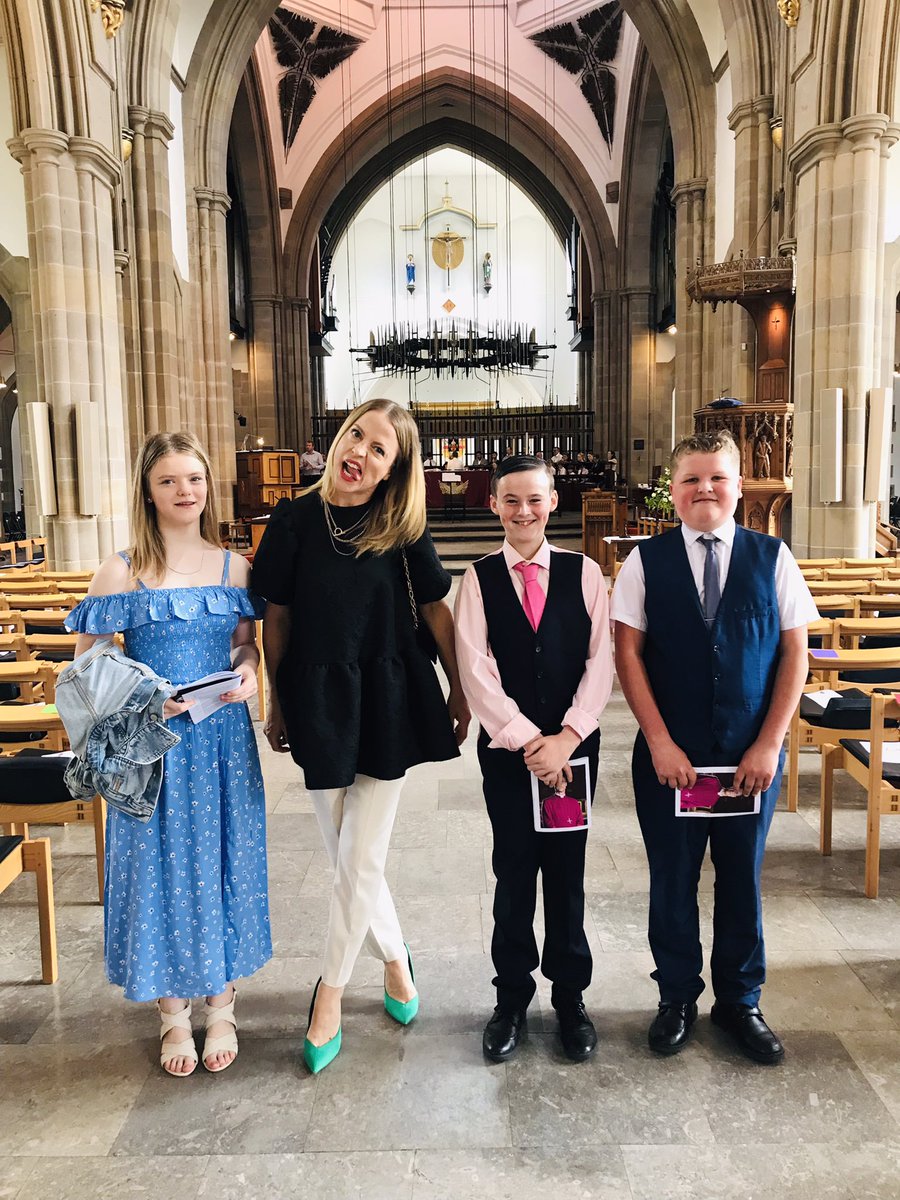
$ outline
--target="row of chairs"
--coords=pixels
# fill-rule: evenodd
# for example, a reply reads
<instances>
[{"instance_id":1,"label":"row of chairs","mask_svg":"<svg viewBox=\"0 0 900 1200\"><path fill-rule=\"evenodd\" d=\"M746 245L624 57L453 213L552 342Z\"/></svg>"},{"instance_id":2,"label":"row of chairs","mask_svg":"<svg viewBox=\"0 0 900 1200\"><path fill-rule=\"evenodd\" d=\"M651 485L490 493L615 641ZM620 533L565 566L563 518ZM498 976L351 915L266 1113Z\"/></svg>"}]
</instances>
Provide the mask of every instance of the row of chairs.
<instances>
[{"instance_id":1,"label":"row of chairs","mask_svg":"<svg viewBox=\"0 0 900 1200\"><path fill-rule=\"evenodd\" d=\"M873 899L878 896L880 867L880 816L900 813L900 765L885 757L884 744L900 740L900 706L892 693L900 687L900 643L900 630L900 619L893 617L876 619L847 617L821 621L810 627L811 636L820 642L809 649L809 679L789 727L787 771L788 781L788 811L798 810L799 751L807 747L821 754L820 803L820 852L827 857L832 853L834 771L845 771L867 790L867 821L865 867L865 895ZM846 693L861 698L853 715L826 716L826 697L847 700ZM869 646L860 647L860 641L869 638ZM817 693L826 693L815 704ZM873 637L883 644L871 645Z\"/></svg>"}]
</instances>

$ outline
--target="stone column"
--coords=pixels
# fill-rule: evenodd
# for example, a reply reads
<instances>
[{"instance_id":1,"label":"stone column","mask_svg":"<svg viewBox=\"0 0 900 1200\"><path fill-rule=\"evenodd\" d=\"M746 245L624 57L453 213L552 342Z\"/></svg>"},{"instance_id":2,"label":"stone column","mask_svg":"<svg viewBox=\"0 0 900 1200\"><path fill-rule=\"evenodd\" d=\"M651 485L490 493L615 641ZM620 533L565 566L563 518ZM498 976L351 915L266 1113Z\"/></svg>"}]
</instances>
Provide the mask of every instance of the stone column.
<instances>
[{"instance_id":1,"label":"stone column","mask_svg":"<svg viewBox=\"0 0 900 1200\"><path fill-rule=\"evenodd\" d=\"M34 322L36 399L50 406L58 513L45 521L49 561L59 569L90 566L127 542L127 470L120 356L119 315L114 256L113 202L121 165L101 143L52 130L25 129L9 146L22 165L26 192L32 308ZM78 402L97 404L101 441L99 460L88 467L102 474L101 512L84 517L79 510L74 411Z\"/></svg>"},{"instance_id":2,"label":"stone column","mask_svg":"<svg viewBox=\"0 0 900 1200\"><path fill-rule=\"evenodd\" d=\"M236 479L236 469L229 331L228 264L225 216L230 206L228 194L205 188L196 188L197 216L197 246L199 305L196 345L199 351L197 413L194 429L208 449L218 486L222 519L231 519L233 512L232 498Z\"/></svg>"},{"instance_id":3,"label":"stone column","mask_svg":"<svg viewBox=\"0 0 900 1200\"><path fill-rule=\"evenodd\" d=\"M254 433L264 438L267 444L283 445L279 435L278 414L282 398L280 362L283 351L282 297L273 295L248 296L249 323L252 334L248 349L250 381L250 389L254 410L250 415Z\"/></svg>"},{"instance_id":4,"label":"stone column","mask_svg":"<svg viewBox=\"0 0 900 1200\"><path fill-rule=\"evenodd\" d=\"M693 179L678 183L672 190L672 198L676 206L676 324L678 331L678 346L676 356L676 414L674 435L677 440L693 431L693 411L705 403L703 358L704 354L705 308L703 304L690 304L685 289L688 270L706 258L706 179Z\"/></svg>"},{"instance_id":5,"label":"stone column","mask_svg":"<svg viewBox=\"0 0 900 1200\"><path fill-rule=\"evenodd\" d=\"M167 115L141 106L130 106L127 118L134 132L133 148L129 164L132 179L133 229L134 241L132 263L137 297L139 363L144 427L147 433L177 430L180 426L179 383L180 375L176 341L176 321L170 205L168 146L174 134L174 126Z\"/></svg>"},{"instance_id":6,"label":"stone column","mask_svg":"<svg viewBox=\"0 0 900 1200\"><path fill-rule=\"evenodd\" d=\"M592 293L593 344L591 356L581 355L582 365L586 366L589 359L591 369L589 377L584 380L586 387L579 398L586 409L594 411L594 451L605 456L608 449L614 446L618 448L619 427L625 418L621 411L621 404L616 405L616 397L627 396L627 390L613 388L613 378L619 366L610 311L612 295L609 291ZM619 451L620 456L624 453L624 445Z\"/></svg>"},{"instance_id":7,"label":"stone column","mask_svg":"<svg viewBox=\"0 0 900 1200\"><path fill-rule=\"evenodd\" d=\"M863 502L867 397L870 387L891 385L875 345L881 314L878 288L883 276L883 150L897 139L897 129L885 115L875 113L820 126L808 131L792 148L788 162L796 178L797 304L795 319L795 377L793 549L800 556L832 555L867 556L874 552L874 505ZM820 467L832 448L822 444L817 404L822 388L844 388L843 495L840 503L824 504L820 499Z\"/></svg>"}]
</instances>

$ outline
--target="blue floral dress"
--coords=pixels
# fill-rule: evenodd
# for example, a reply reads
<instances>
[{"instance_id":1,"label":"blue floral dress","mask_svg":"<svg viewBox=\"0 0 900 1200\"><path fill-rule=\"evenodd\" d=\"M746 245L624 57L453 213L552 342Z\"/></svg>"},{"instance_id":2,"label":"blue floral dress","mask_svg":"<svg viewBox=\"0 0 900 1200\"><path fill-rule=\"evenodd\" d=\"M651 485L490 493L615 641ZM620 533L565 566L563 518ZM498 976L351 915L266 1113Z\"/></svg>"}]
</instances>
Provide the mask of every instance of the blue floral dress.
<instances>
[{"instance_id":1,"label":"blue floral dress","mask_svg":"<svg viewBox=\"0 0 900 1200\"><path fill-rule=\"evenodd\" d=\"M268 907L264 792L256 741L246 705L231 703L194 726L187 713L169 720L169 725L183 740L167 752L162 787L155 814L147 825L110 809L107 822L105 901L105 962L110 981L123 987L127 998L140 1001L163 996L187 998L221 993L230 981L255 973L272 955ZM259 603L246 588L227 585L230 554L226 551L222 583L198 587L149 589L139 581L138 591L86 598L69 614L68 628L90 634L124 633L126 653L177 685L229 668L232 636L240 617L257 618Z\"/></svg>"}]
</instances>

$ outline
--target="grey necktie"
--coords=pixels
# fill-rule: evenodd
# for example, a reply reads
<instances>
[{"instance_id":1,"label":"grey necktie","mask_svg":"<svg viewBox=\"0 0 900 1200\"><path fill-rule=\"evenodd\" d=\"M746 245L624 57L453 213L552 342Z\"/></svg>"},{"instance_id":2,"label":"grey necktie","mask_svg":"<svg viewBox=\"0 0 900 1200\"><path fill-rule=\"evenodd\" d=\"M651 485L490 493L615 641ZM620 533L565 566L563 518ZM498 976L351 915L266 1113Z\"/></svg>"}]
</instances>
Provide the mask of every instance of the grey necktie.
<instances>
[{"instance_id":1,"label":"grey necktie","mask_svg":"<svg viewBox=\"0 0 900 1200\"><path fill-rule=\"evenodd\" d=\"M704 617L708 626L712 625L715 619L721 596L719 570L716 554L716 547L719 540L715 535L709 534L702 537L706 552L703 576L704 597L703 604Z\"/></svg>"}]
</instances>

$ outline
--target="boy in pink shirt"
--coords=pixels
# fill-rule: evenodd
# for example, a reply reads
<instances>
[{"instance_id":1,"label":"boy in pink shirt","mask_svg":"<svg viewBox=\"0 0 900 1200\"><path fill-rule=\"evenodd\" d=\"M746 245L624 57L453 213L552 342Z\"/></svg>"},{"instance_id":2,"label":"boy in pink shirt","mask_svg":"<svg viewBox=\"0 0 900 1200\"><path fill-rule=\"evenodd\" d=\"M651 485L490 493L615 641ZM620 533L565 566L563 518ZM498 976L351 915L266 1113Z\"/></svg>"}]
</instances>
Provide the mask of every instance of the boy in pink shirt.
<instances>
[{"instance_id":1,"label":"boy in pink shirt","mask_svg":"<svg viewBox=\"0 0 900 1200\"><path fill-rule=\"evenodd\" d=\"M612 691L612 666L606 585L598 565L583 556L551 547L544 536L547 520L558 504L551 467L531 455L505 458L492 479L491 508L499 517L507 536L501 549L471 565L462 581L456 607L456 642L461 681L472 711L481 724L478 746L485 799L493 831L493 868L496 878L492 948L498 1003L482 1037L484 1052L491 1061L504 1061L515 1052L536 985L531 973L539 966L552 983L551 1001L558 1014L564 1051L574 1061L584 1061L596 1048L596 1034L581 997L591 978L592 961L583 926L586 829L546 835L533 829L531 774L554 788L570 779L569 758L588 758L592 791L595 786L599 740L598 719ZM538 871L542 878L545 924L543 954L539 957L533 929Z\"/></svg>"}]
</instances>

